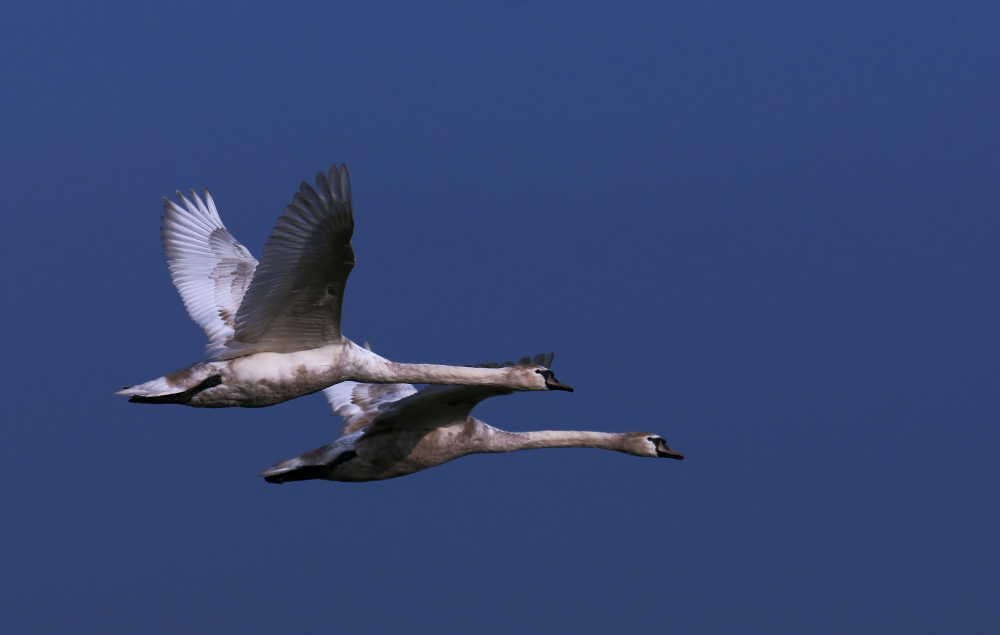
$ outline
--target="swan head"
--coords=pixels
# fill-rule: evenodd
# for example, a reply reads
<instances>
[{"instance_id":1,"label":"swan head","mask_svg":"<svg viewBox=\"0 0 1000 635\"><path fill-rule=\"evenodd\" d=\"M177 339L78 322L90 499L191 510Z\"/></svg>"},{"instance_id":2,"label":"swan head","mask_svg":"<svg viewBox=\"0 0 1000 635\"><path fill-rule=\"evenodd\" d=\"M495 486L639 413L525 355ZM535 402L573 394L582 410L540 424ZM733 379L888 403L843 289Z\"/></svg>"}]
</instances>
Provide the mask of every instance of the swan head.
<instances>
[{"instance_id":1,"label":"swan head","mask_svg":"<svg viewBox=\"0 0 1000 635\"><path fill-rule=\"evenodd\" d=\"M626 433L624 441L623 451L636 456L656 458L668 458L672 459L683 460L684 456L680 453L673 450L669 447L665 439L656 435L648 433L637 432L633 433Z\"/></svg>"},{"instance_id":2,"label":"swan head","mask_svg":"<svg viewBox=\"0 0 1000 635\"><path fill-rule=\"evenodd\" d=\"M573 388L557 380L553 372L549 369L541 367L534 370L536 374L543 378L546 391L547 390L559 390L573 392Z\"/></svg>"},{"instance_id":3,"label":"swan head","mask_svg":"<svg viewBox=\"0 0 1000 635\"><path fill-rule=\"evenodd\" d=\"M515 390L564 390L568 392L573 392L572 388L558 380L553 372L547 368L533 364L518 364L520 365L507 367L507 378L513 381L512 389L516 385Z\"/></svg>"},{"instance_id":4,"label":"swan head","mask_svg":"<svg viewBox=\"0 0 1000 635\"><path fill-rule=\"evenodd\" d=\"M544 391L559 390L573 392L573 388L557 380L554 374L549 368L553 359L554 353L538 354L533 358L525 357L515 364L514 362L479 364L476 368L508 368L508 377L513 379L519 390L528 391Z\"/></svg>"},{"instance_id":5,"label":"swan head","mask_svg":"<svg viewBox=\"0 0 1000 635\"><path fill-rule=\"evenodd\" d=\"M517 383L524 387L520 390L535 391L548 391L557 390L573 392L573 388L557 380L554 374L550 369L537 365L520 365L510 367L509 371Z\"/></svg>"}]
</instances>

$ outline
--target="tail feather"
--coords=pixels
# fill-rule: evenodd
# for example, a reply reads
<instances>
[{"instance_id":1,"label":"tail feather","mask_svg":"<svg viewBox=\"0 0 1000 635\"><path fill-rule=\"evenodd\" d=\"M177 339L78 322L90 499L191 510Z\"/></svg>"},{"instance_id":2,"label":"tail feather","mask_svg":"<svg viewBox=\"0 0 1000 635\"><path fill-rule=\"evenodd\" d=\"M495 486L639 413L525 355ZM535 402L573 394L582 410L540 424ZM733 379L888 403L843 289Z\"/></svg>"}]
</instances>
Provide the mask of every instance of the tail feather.
<instances>
[{"instance_id":1,"label":"tail feather","mask_svg":"<svg viewBox=\"0 0 1000 635\"><path fill-rule=\"evenodd\" d=\"M221 384L225 365L217 362L202 362L150 381L132 386L127 386L115 394L129 397L132 403L186 403L198 393Z\"/></svg>"},{"instance_id":2,"label":"tail feather","mask_svg":"<svg viewBox=\"0 0 1000 635\"><path fill-rule=\"evenodd\" d=\"M193 396L203 391L221 384L222 380L221 375L214 375L207 378L197 385L187 390L180 392L154 395L150 396L137 394L132 394L128 402L135 403L158 404L184 404L189 402ZM127 392L123 391L120 394Z\"/></svg>"},{"instance_id":3,"label":"tail feather","mask_svg":"<svg viewBox=\"0 0 1000 635\"><path fill-rule=\"evenodd\" d=\"M304 466L295 468L279 470L275 468L265 471L261 475L267 482L271 483L280 484L288 482L323 479L328 475L331 470L330 466L324 465L318 466Z\"/></svg>"},{"instance_id":4,"label":"tail feather","mask_svg":"<svg viewBox=\"0 0 1000 635\"><path fill-rule=\"evenodd\" d=\"M327 479L339 465L356 457L357 453L351 449L340 453L330 460L322 461L324 451L328 451L331 446L325 446L290 460L282 461L260 474L267 482L279 484L296 481L320 479Z\"/></svg>"}]
</instances>

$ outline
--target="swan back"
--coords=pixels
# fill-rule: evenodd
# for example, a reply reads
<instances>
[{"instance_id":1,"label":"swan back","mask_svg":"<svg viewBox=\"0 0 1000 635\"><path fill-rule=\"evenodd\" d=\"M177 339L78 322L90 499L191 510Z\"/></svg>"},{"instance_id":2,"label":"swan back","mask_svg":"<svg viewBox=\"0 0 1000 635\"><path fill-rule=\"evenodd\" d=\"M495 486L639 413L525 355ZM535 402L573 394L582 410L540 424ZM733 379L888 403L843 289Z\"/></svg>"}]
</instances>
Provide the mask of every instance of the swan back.
<instances>
[{"instance_id":1,"label":"swan back","mask_svg":"<svg viewBox=\"0 0 1000 635\"><path fill-rule=\"evenodd\" d=\"M335 414L340 415L344 421L340 435L347 435L367 427L386 407L402 399L418 392L411 384L370 384L347 381L327 388L323 392Z\"/></svg>"},{"instance_id":2,"label":"swan back","mask_svg":"<svg viewBox=\"0 0 1000 635\"><path fill-rule=\"evenodd\" d=\"M410 384L366 384L354 382L345 382L323 390L335 413L345 418L340 433L345 436L361 430L370 435L386 429L407 430L425 430L465 423L476 405L490 397L515 393L513 389L489 386L452 386L430 385L418 390Z\"/></svg>"},{"instance_id":3,"label":"swan back","mask_svg":"<svg viewBox=\"0 0 1000 635\"><path fill-rule=\"evenodd\" d=\"M442 427L466 423L475 407L484 400L494 396L514 394L515 390L505 387L483 386L452 386L430 385L413 394L387 405L372 421L366 432L369 435L386 429L405 430L429 430Z\"/></svg>"}]
</instances>

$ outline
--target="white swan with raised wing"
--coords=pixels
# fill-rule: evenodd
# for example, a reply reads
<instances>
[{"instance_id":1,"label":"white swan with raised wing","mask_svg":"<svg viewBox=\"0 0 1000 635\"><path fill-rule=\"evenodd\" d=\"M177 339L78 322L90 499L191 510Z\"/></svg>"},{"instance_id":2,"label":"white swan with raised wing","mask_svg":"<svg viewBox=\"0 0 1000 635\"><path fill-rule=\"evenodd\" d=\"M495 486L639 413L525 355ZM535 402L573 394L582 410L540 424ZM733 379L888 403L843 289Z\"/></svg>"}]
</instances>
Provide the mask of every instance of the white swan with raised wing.
<instances>
[{"instance_id":1,"label":"white swan with raised wing","mask_svg":"<svg viewBox=\"0 0 1000 635\"><path fill-rule=\"evenodd\" d=\"M557 381L549 370L536 364L501 368L474 368L390 362L342 336L340 326L344 287L356 260L351 243L354 226L350 187L346 165L317 176L315 189L304 181L266 241L260 263L225 229L211 195L205 189L204 200L192 191L190 200L179 193L183 207L165 198L162 236L171 274L190 316L207 332L209 359L159 378L118 392L136 403L168 403L202 407L264 407L309 394L347 380L369 383L416 383L479 386L510 390L573 390Z\"/></svg>"}]
</instances>

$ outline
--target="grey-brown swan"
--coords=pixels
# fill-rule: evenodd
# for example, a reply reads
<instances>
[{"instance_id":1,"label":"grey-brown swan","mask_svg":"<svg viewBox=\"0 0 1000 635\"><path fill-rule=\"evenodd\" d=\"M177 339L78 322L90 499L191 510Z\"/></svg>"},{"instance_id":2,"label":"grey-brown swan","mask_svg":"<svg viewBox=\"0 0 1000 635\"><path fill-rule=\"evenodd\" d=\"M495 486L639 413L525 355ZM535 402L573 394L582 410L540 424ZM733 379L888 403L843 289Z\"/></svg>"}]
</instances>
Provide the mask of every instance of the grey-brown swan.
<instances>
[{"instance_id":1,"label":"grey-brown swan","mask_svg":"<svg viewBox=\"0 0 1000 635\"><path fill-rule=\"evenodd\" d=\"M183 207L165 198L162 236L172 278L191 317L208 335L208 359L159 378L118 392L136 403L170 403L201 407L263 407L306 395L347 380L369 383L416 383L478 386L509 390L573 390L555 379L550 370L537 365L521 365L505 368L476 368L396 363L383 358L343 337L340 328L343 291L356 259L351 245L354 223L350 186L346 165L318 174L315 189L304 181L268 238L259 263L226 229L207 189L203 200L192 191L191 201L178 192Z\"/></svg>"},{"instance_id":2,"label":"grey-brown swan","mask_svg":"<svg viewBox=\"0 0 1000 635\"><path fill-rule=\"evenodd\" d=\"M642 457L683 459L683 455L671 449L661 436L644 432L609 433L577 431L543 431L514 433L496 429L470 415L476 405L487 398L515 392L508 388L493 386L428 386L419 391L409 384L378 384L346 382L325 389L324 393L335 412L343 417L342 437L332 443L276 465L259 475L272 483L317 479L354 482L380 480L402 476L433 467L469 454L506 452L542 448L582 447L612 450ZM534 364L547 367L551 362L551 355L535 357Z\"/></svg>"}]
</instances>

